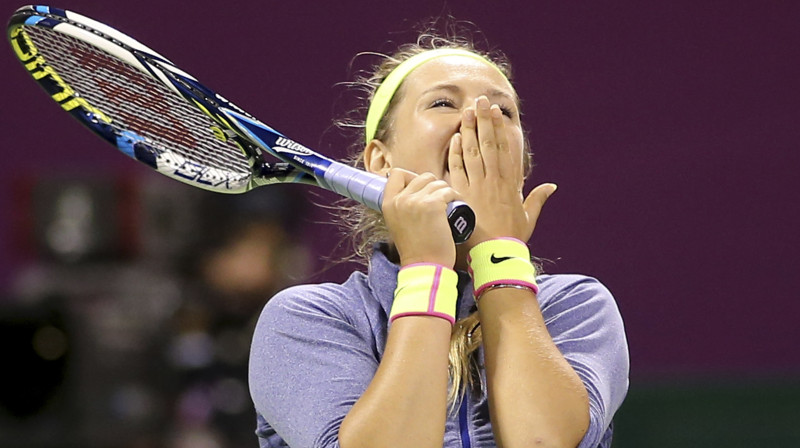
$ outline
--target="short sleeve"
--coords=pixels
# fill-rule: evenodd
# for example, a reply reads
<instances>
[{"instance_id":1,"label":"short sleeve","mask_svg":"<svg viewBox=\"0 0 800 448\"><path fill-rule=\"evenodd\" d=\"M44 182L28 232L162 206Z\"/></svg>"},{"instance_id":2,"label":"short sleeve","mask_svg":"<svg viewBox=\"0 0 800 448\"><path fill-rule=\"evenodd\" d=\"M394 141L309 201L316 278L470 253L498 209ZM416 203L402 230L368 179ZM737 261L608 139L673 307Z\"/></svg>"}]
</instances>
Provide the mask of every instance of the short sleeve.
<instances>
[{"instance_id":1,"label":"short sleeve","mask_svg":"<svg viewBox=\"0 0 800 448\"><path fill-rule=\"evenodd\" d=\"M621 405L628 390L629 379L629 353L622 319L615 301L608 289L594 278L577 275L549 276L540 283L540 297L543 316L553 341L584 383L588 393L590 408L590 425L579 448L594 448L610 442L610 427L614 415Z\"/></svg>"},{"instance_id":2,"label":"short sleeve","mask_svg":"<svg viewBox=\"0 0 800 448\"><path fill-rule=\"evenodd\" d=\"M263 419L289 446L306 447L338 447L338 432L342 421L369 384L379 364L378 350L364 312L358 310L360 301L340 285L296 286L280 293L270 300L264 309L257 324L251 349L250 372L250 390L257 411Z\"/></svg>"}]
</instances>

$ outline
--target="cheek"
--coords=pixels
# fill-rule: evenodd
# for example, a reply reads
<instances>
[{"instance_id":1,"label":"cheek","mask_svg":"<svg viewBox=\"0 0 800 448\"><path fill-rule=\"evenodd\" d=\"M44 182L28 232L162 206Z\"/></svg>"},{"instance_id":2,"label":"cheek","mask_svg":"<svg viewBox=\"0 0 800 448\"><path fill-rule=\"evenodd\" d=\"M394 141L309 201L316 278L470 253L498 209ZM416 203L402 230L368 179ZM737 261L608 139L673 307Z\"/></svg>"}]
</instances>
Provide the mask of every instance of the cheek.
<instances>
[{"instance_id":1,"label":"cheek","mask_svg":"<svg viewBox=\"0 0 800 448\"><path fill-rule=\"evenodd\" d=\"M428 160L431 165L431 169L434 174L443 175L447 172L447 162L449 153L450 143L453 135L458 128L443 119L441 123L435 124L430 124L425 130L427 143L425 147L427 154L424 158ZM435 169L439 171L433 171Z\"/></svg>"},{"instance_id":2,"label":"cheek","mask_svg":"<svg viewBox=\"0 0 800 448\"><path fill-rule=\"evenodd\" d=\"M451 123L452 120L447 120L446 117L433 116L431 117L420 117L416 122L413 132L413 139L416 139L420 146L424 146L430 152L435 152L443 148L447 149L451 137L457 129L457 125Z\"/></svg>"},{"instance_id":3,"label":"cheek","mask_svg":"<svg viewBox=\"0 0 800 448\"><path fill-rule=\"evenodd\" d=\"M453 131L442 125L429 120L416 120L410 131L401 132L399 128L394 150L394 160L399 164L395 165L418 173L429 172L439 175L447 158L447 152Z\"/></svg>"}]
</instances>

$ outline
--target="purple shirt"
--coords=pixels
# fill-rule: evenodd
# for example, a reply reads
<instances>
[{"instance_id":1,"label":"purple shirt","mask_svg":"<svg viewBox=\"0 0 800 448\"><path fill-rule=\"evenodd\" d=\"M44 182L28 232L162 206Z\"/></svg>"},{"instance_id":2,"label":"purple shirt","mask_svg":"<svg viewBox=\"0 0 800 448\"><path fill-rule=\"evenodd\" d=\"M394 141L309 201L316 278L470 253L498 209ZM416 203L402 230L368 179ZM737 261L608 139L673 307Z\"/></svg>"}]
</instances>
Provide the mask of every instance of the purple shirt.
<instances>
[{"instance_id":1,"label":"purple shirt","mask_svg":"<svg viewBox=\"0 0 800 448\"><path fill-rule=\"evenodd\" d=\"M300 285L281 291L267 303L257 325L251 350L250 365L250 389L258 415L257 432L261 447L338 447L338 432L343 419L370 383L382 358L389 324L388 320L399 268L376 250L367 273L355 272L342 284ZM537 280L541 291L537 296L547 327L554 342L587 387L590 406L590 425L579 448L611 447L611 419L627 394L629 365L628 350L622 321L614 299L607 289L595 279L579 275L540 275ZM462 406L448 416L443 447L495 447L486 393L469 393ZM476 310L471 282L467 273L459 272L457 318L462 318Z\"/></svg>"}]
</instances>

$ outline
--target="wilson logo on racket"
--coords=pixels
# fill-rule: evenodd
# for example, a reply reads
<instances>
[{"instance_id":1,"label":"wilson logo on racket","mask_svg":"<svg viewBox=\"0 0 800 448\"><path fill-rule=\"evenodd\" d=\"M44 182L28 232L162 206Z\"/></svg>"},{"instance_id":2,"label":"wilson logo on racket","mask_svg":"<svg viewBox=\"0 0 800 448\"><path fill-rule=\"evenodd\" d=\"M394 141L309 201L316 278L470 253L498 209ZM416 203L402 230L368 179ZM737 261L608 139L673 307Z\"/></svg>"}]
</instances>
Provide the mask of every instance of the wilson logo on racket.
<instances>
[{"instance_id":1,"label":"wilson logo on racket","mask_svg":"<svg viewBox=\"0 0 800 448\"><path fill-rule=\"evenodd\" d=\"M314 154L311 150L298 143L284 137L278 137L276 140L275 145L273 149L279 150L294 154L301 155L310 155Z\"/></svg>"},{"instance_id":2,"label":"wilson logo on racket","mask_svg":"<svg viewBox=\"0 0 800 448\"><path fill-rule=\"evenodd\" d=\"M469 222L462 216L460 216L454 221L453 226L457 231L461 233L465 232L468 226L469 226Z\"/></svg>"}]
</instances>

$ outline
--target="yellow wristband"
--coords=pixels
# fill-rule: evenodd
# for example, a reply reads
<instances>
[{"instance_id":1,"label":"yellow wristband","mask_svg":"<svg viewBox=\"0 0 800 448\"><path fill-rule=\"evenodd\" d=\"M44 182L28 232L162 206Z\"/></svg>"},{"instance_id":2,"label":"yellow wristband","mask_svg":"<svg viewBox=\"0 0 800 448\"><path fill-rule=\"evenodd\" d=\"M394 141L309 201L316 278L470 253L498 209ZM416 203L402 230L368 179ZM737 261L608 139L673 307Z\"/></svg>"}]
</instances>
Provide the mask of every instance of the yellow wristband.
<instances>
[{"instance_id":1,"label":"yellow wristband","mask_svg":"<svg viewBox=\"0 0 800 448\"><path fill-rule=\"evenodd\" d=\"M468 256L469 272L472 277L476 300L488 289L495 287L521 287L529 289L538 295L535 269L530 260L530 253L526 244L519 240L512 238L499 238L480 243L471 249Z\"/></svg>"},{"instance_id":2,"label":"yellow wristband","mask_svg":"<svg viewBox=\"0 0 800 448\"><path fill-rule=\"evenodd\" d=\"M403 267L398 274L398 282L390 315L390 323L400 317L426 315L438 317L448 320L452 325L455 321L458 276L455 271L440 265L423 263L419 263Z\"/></svg>"}]
</instances>

